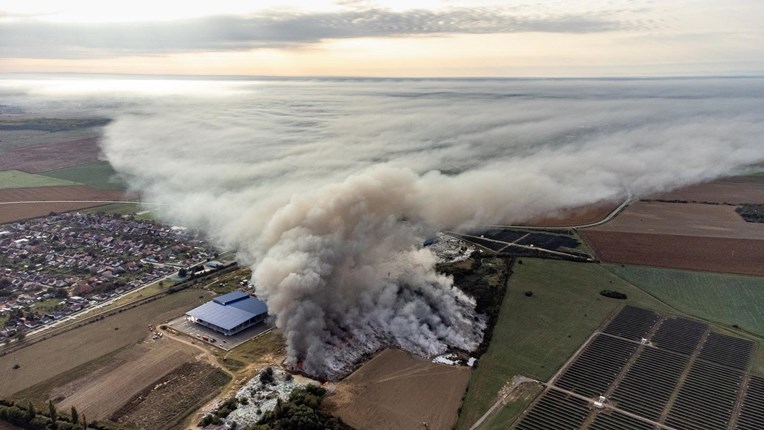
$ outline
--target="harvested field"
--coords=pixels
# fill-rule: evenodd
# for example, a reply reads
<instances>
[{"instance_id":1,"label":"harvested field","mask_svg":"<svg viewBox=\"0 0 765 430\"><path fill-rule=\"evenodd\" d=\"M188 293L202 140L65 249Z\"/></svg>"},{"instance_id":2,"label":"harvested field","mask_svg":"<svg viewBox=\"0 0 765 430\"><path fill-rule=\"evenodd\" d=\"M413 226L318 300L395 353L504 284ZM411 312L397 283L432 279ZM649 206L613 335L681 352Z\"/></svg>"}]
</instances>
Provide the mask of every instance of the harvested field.
<instances>
[{"instance_id":1,"label":"harvested field","mask_svg":"<svg viewBox=\"0 0 765 430\"><path fill-rule=\"evenodd\" d=\"M200 406L223 387L231 378L221 370L200 362L184 363L133 397L121 408L111 416L112 420L139 428L148 428L160 430L176 426L179 421L194 409Z\"/></svg>"},{"instance_id":2,"label":"harvested field","mask_svg":"<svg viewBox=\"0 0 765 430\"><path fill-rule=\"evenodd\" d=\"M100 138L95 137L69 141L29 146L13 149L3 153L0 159L0 170L17 169L32 173L37 173L94 162L98 161L100 150L98 144Z\"/></svg>"},{"instance_id":3,"label":"harvested field","mask_svg":"<svg viewBox=\"0 0 765 430\"><path fill-rule=\"evenodd\" d=\"M50 395L56 402L59 410L69 410L73 405L81 413L92 419L103 419L109 417L125 404L127 400L136 395L148 386L183 364L194 360L194 354L199 352L196 348L165 338L150 340L117 354L108 365L76 380L52 390Z\"/></svg>"},{"instance_id":4,"label":"harvested field","mask_svg":"<svg viewBox=\"0 0 765 430\"><path fill-rule=\"evenodd\" d=\"M114 190L100 190L84 186L77 185L73 186L53 186L26 188L18 188L0 189L0 202L30 201L43 203L17 203L0 205L0 223L10 222L47 215L51 212L63 212L100 206L104 203L98 203L66 202L70 200L93 201L136 199L137 196Z\"/></svg>"},{"instance_id":5,"label":"harvested field","mask_svg":"<svg viewBox=\"0 0 765 430\"><path fill-rule=\"evenodd\" d=\"M101 190L79 185L72 186L56 186L48 187L18 188L0 189L0 202L35 201L72 201L95 200L116 200L135 199L135 195L127 195L124 192L116 190Z\"/></svg>"},{"instance_id":6,"label":"harvested field","mask_svg":"<svg viewBox=\"0 0 765 430\"><path fill-rule=\"evenodd\" d=\"M382 352L337 385L335 392L325 401L332 412L353 427L375 430L382 429L408 429L423 428L423 423L427 423L428 429L452 429L456 421L459 407L471 373L469 368L442 365L414 357L404 351L388 349Z\"/></svg>"},{"instance_id":7,"label":"harvested field","mask_svg":"<svg viewBox=\"0 0 765 430\"><path fill-rule=\"evenodd\" d=\"M40 402L50 398L50 391L93 371L86 364L103 356L114 353L143 339L148 335L147 324L155 324L166 321L205 301L198 298L199 291L190 289L164 297L48 339L9 354L0 357L0 397L25 397L39 397ZM19 365L19 369L12 369L15 364ZM25 394L18 392L29 389Z\"/></svg>"},{"instance_id":8,"label":"harvested field","mask_svg":"<svg viewBox=\"0 0 765 430\"><path fill-rule=\"evenodd\" d=\"M582 236L602 261L611 263L630 264L695 270L763 276L763 238L750 240L713 237L700 237L663 234L627 233L616 231L603 231L599 229L581 231Z\"/></svg>"},{"instance_id":9,"label":"harvested field","mask_svg":"<svg viewBox=\"0 0 765 430\"><path fill-rule=\"evenodd\" d=\"M602 220L618 206L621 202L613 202L609 203L602 203L569 210L548 217L531 220L526 222L520 223L522 225L538 227L569 227L594 223Z\"/></svg>"},{"instance_id":10,"label":"harvested field","mask_svg":"<svg viewBox=\"0 0 765 430\"><path fill-rule=\"evenodd\" d=\"M631 233L647 233L673 235L751 239L763 239L763 225L744 221L740 215L735 212L735 206L722 205L669 203L657 202L645 202L641 201L630 205L614 219L607 223L592 229L598 231L613 231Z\"/></svg>"},{"instance_id":11,"label":"harvested field","mask_svg":"<svg viewBox=\"0 0 765 430\"><path fill-rule=\"evenodd\" d=\"M38 217L46 216L53 212L59 213L95 207L102 205L102 203L47 203L13 204L7 204L0 206L0 224Z\"/></svg>"},{"instance_id":12,"label":"harvested field","mask_svg":"<svg viewBox=\"0 0 765 430\"><path fill-rule=\"evenodd\" d=\"M762 175L751 175L753 176L733 177L702 184L694 185L677 190L652 196L651 199L672 200L695 202L707 202L737 204L746 203L763 203L763 179Z\"/></svg>"}]
</instances>

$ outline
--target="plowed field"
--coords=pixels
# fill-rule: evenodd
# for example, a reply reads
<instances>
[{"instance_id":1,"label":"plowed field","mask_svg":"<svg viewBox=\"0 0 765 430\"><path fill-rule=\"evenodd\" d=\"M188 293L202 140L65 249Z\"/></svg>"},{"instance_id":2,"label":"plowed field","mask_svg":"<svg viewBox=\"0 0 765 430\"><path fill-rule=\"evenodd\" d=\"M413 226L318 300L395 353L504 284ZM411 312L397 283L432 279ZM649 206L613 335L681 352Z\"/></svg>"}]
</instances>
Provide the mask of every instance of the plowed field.
<instances>
[{"instance_id":1,"label":"plowed field","mask_svg":"<svg viewBox=\"0 0 765 430\"><path fill-rule=\"evenodd\" d=\"M614 231L585 230L581 234L603 262L640 265L753 275L763 276L763 239L736 239L713 237L701 237L660 234L630 233Z\"/></svg>"}]
</instances>

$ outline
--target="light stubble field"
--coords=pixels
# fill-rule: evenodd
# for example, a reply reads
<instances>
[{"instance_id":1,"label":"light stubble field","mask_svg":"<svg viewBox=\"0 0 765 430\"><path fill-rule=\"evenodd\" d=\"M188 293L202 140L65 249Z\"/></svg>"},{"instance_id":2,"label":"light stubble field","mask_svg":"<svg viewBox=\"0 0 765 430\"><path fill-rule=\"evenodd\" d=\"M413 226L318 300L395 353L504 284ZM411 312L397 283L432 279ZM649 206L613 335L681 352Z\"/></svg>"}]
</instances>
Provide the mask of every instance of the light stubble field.
<instances>
[{"instance_id":1,"label":"light stubble field","mask_svg":"<svg viewBox=\"0 0 765 430\"><path fill-rule=\"evenodd\" d=\"M462 397L470 377L470 369L466 367L457 367L435 364L427 360L414 357L405 351L388 349L380 353L348 377L336 385L336 389L326 402L330 410L351 426L371 430L428 428L434 430L444 430L453 428Z\"/></svg>"},{"instance_id":2,"label":"light stubble field","mask_svg":"<svg viewBox=\"0 0 765 430\"><path fill-rule=\"evenodd\" d=\"M50 393L53 388L64 385L81 376L103 366L103 363L88 367L88 363L103 357L107 357L144 339L149 333L147 325L160 323L181 314L190 308L202 303L205 299L198 299L199 291L185 290L159 299L48 339L9 354L0 357L0 397L9 397L23 390L28 390L14 397L43 399L50 398ZM17 364L21 367L16 369L12 368Z\"/></svg>"}]
</instances>

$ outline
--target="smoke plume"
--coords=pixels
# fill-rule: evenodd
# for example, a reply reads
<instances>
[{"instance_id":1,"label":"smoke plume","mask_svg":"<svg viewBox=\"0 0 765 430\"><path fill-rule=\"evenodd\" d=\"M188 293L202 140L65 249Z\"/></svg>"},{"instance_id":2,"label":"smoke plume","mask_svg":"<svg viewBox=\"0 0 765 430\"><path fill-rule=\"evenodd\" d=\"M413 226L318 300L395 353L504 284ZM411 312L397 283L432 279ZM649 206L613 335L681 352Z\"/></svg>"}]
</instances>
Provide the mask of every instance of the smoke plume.
<instances>
[{"instance_id":1,"label":"smoke plume","mask_svg":"<svg viewBox=\"0 0 765 430\"><path fill-rule=\"evenodd\" d=\"M315 80L198 82L174 94L88 92L84 94L63 93L52 84L25 93L25 98L51 97L81 106L102 106L115 119L107 128L103 144L104 156L152 203L161 204L161 217L205 231L216 244L237 251L240 262L252 266L257 295L265 299L285 339L290 363L299 364L310 374L337 378L364 354L386 344L393 344L426 357L453 347L472 350L481 342L485 321L474 311L474 302L434 270L435 256L419 245L439 229L466 229L485 224L519 222L583 205L666 190L728 174L763 161L762 84L760 79L673 79L667 80Z\"/></svg>"}]
</instances>

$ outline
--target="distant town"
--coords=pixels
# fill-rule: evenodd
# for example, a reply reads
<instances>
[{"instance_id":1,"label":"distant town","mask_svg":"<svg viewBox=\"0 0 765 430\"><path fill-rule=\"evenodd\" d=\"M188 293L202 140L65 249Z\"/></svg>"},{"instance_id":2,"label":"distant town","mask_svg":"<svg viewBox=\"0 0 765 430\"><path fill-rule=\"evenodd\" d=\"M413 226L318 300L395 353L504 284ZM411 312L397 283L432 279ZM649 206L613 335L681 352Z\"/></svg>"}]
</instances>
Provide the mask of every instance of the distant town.
<instances>
[{"instance_id":1,"label":"distant town","mask_svg":"<svg viewBox=\"0 0 765 430\"><path fill-rule=\"evenodd\" d=\"M0 231L0 327L0 342L12 337L21 338L26 332L163 278L186 274L196 264L207 261L217 256L216 250L194 233L182 227L163 225L136 217L111 214L87 214L75 212L59 214L3 225Z\"/></svg>"}]
</instances>

